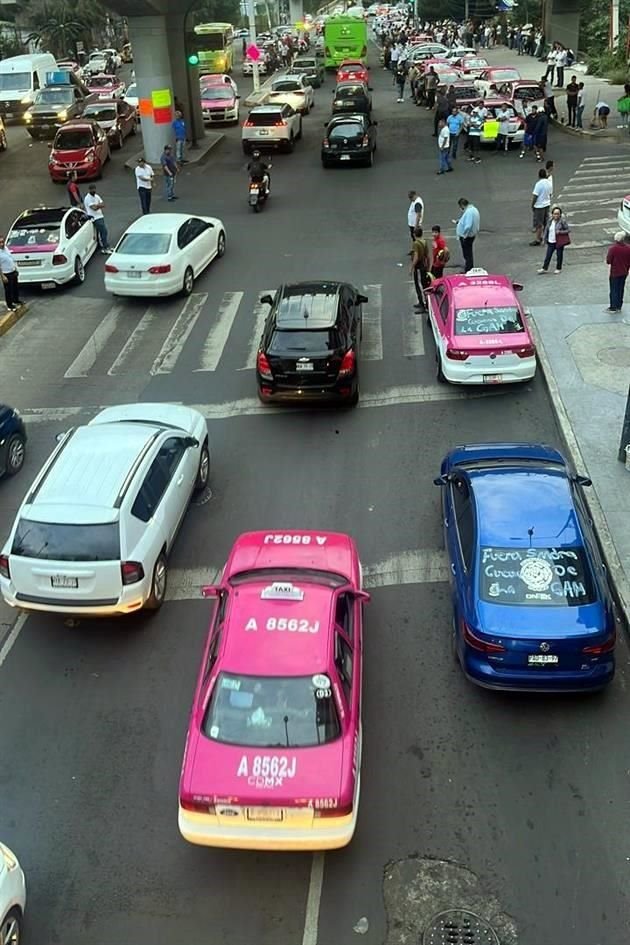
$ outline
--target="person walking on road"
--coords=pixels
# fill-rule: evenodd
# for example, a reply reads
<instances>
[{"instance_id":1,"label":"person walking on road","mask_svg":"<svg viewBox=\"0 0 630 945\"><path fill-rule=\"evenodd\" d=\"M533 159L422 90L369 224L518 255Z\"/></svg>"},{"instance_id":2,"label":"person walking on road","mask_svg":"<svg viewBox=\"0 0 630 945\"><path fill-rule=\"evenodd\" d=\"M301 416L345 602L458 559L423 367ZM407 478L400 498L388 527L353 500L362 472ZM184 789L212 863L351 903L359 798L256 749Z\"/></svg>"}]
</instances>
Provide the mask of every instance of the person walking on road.
<instances>
[{"instance_id":1,"label":"person walking on road","mask_svg":"<svg viewBox=\"0 0 630 945\"><path fill-rule=\"evenodd\" d=\"M445 267L450 258L450 254L445 239L441 234L441 227L435 224L432 228L432 259L431 274L435 279L443 277Z\"/></svg>"},{"instance_id":2,"label":"person walking on road","mask_svg":"<svg viewBox=\"0 0 630 945\"><path fill-rule=\"evenodd\" d=\"M17 267L12 255L6 248L5 243L5 238L2 234L0 237L0 274L3 285L7 310L14 311L23 304L19 297L19 277Z\"/></svg>"},{"instance_id":3,"label":"person walking on road","mask_svg":"<svg viewBox=\"0 0 630 945\"><path fill-rule=\"evenodd\" d=\"M538 271L539 275L547 272L554 253L556 253L556 265L555 274L561 274L565 247L570 244L570 234L569 227L560 207L554 206L544 228L543 239L546 246L546 253L542 266Z\"/></svg>"},{"instance_id":4,"label":"person walking on road","mask_svg":"<svg viewBox=\"0 0 630 945\"><path fill-rule=\"evenodd\" d=\"M408 191L408 197L410 204L407 215L407 221L409 229L410 237L413 241L416 228L421 226L423 221L424 206L422 198L413 190Z\"/></svg>"},{"instance_id":5,"label":"person walking on road","mask_svg":"<svg viewBox=\"0 0 630 945\"><path fill-rule=\"evenodd\" d=\"M459 239L464 261L464 271L467 272L474 267L473 248L474 241L480 230L480 215L478 209L465 198L461 197L458 201L458 205L462 211L459 219L456 223L456 234Z\"/></svg>"},{"instance_id":6,"label":"person walking on road","mask_svg":"<svg viewBox=\"0 0 630 945\"><path fill-rule=\"evenodd\" d=\"M451 143L449 128L444 120L440 120L438 127L438 143L439 165L438 176L447 172L452 172L453 169L451 165L449 156Z\"/></svg>"},{"instance_id":7,"label":"person walking on road","mask_svg":"<svg viewBox=\"0 0 630 945\"><path fill-rule=\"evenodd\" d=\"M137 159L137 165L135 172L136 184L142 212L143 215L150 213L154 172L151 166L146 162L144 157L142 156Z\"/></svg>"},{"instance_id":8,"label":"person walking on road","mask_svg":"<svg viewBox=\"0 0 630 945\"><path fill-rule=\"evenodd\" d=\"M433 66L431 66L425 78L425 85L427 105L426 107L430 110L434 107L437 87L439 81L438 76Z\"/></svg>"},{"instance_id":9,"label":"person walking on road","mask_svg":"<svg viewBox=\"0 0 630 945\"><path fill-rule=\"evenodd\" d=\"M415 309L418 313L426 310L426 299L424 294L424 290L428 285L430 280L429 276L430 262L429 250L426 241L423 237L423 232L422 227L416 227L414 234L414 238L410 254L411 258L411 273L418 300Z\"/></svg>"},{"instance_id":10,"label":"person walking on road","mask_svg":"<svg viewBox=\"0 0 630 945\"><path fill-rule=\"evenodd\" d=\"M182 111L178 109L175 113L175 118L172 123L172 127L175 138L175 157L178 164L188 163L184 157L184 152L186 140L186 126Z\"/></svg>"},{"instance_id":11,"label":"person walking on road","mask_svg":"<svg viewBox=\"0 0 630 945\"><path fill-rule=\"evenodd\" d=\"M398 88L398 96L397 103L404 103L404 93L407 75L404 62L399 61L397 65L395 76L395 81Z\"/></svg>"},{"instance_id":12,"label":"person walking on road","mask_svg":"<svg viewBox=\"0 0 630 945\"><path fill-rule=\"evenodd\" d=\"M538 118L538 110L536 105L533 105L529 113L525 117L525 125L524 136L521 151L519 155L520 159L524 158L526 153L533 151L535 138L535 131Z\"/></svg>"},{"instance_id":13,"label":"person walking on road","mask_svg":"<svg viewBox=\"0 0 630 945\"><path fill-rule=\"evenodd\" d=\"M608 313L619 313L623 307L625 285L630 269L630 244L625 233L620 231L614 234L614 242L608 249L606 263L609 267L609 302Z\"/></svg>"},{"instance_id":14,"label":"person walking on road","mask_svg":"<svg viewBox=\"0 0 630 945\"><path fill-rule=\"evenodd\" d=\"M458 145L461 133L464 126L464 117L459 110L458 106L456 105L451 108L451 113L448 117L446 122L450 135L450 156L453 160L457 159Z\"/></svg>"},{"instance_id":15,"label":"person walking on road","mask_svg":"<svg viewBox=\"0 0 630 945\"><path fill-rule=\"evenodd\" d=\"M536 162L542 161L546 151L549 119L547 114L544 110L538 112L534 135L534 145L536 156Z\"/></svg>"},{"instance_id":16,"label":"person walking on road","mask_svg":"<svg viewBox=\"0 0 630 945\"><path fill-rule=\"evenodd\" d=\"M551 202L552 185L547 176L546 170L542 167L539 171L538 178L532 191L532 200L531 204L533 212L533 221L535 229L535 238L530 242L529 246L540 246L543 240L543 232L547 224Z\"/></svg>"},{"instance_id":17,"label":"person walking on road","mask_svg":"<svg viewBox=\"0 0 630 945\"><path fill-rule=\"evenodd\" d=\"M84 202L85 211L92 221L95 229L100 250L104 254L110 254L112 251L109 245L108 233L103 211L104 203L101 198L97 193L95 184L90 184Z\"/></svg>"},{"instance_id":18,"label":"person walking on road","mask_svg":"<svg viewBox=\"0 0 630 945\"><path fill-rule=\"evenodd\" d=\"M74 169L68 173L68 181L66 189L71 207L83 207L84 204L82 195L78 185L78 176L76 171Z\"/></svg>"},{"instance_id":19,"label":"person walking on road","mask_svg":"<svg viewBox=\"0 0 630 945\"><path fill-rule=\"evenodd\" d=\"M173 156L170 145L165 145L160 158L160 162L165 180L165 187L166 199L171 202L177 198L174 192L177 173L177 164Z\"/></svg>"},{"instance_id":20,"label":"person walking on road","mask_svg":"<svg viewBox=\"0 0 630 945\"><path fill-rule=\"evenodd\" d=\"M496 141L496 151L499 153L507 153L509 146L509 134L511 110L508 106L500 106L496 112L496 119L499 124L499 128Z\"/></svg>"}]
</instances>

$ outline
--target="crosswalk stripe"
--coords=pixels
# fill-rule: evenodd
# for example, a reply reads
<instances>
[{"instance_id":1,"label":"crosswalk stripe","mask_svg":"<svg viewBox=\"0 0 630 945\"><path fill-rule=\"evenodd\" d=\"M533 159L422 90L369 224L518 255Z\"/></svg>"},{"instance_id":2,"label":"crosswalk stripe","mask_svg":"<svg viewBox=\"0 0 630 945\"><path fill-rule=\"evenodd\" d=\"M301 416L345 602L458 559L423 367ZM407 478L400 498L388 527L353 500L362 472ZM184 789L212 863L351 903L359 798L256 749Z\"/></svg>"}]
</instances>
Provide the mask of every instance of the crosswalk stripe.
<instances>
[{"instance_id":1,"label":"crosswalk stripe","mask_svg":"<svg viewBox=\"0 0 630 945\"><path fill-rule=\"evenodd\" d=\"M614 168L607 165L601 168L594 169L596 168L579 169L575 171L572 179L578 178L598 178L600 177L605 179L609 177L611 172L617 174L630 172L630 164L615 165Z\"/></svg>"},{"instance_id":2,"label":"crosswalk stripe","mask_svg":"<svg viewBox=\"0 0 630 945\"><path fill-rule=\"evenodd\" d=\"M254 320L253 333L250 340L248 354L245 364L238 370L253 370L256 366L256 361L260 340L266 319L269 312L269 305L260 302L260 298L267 294L275 297L275 289L268 290L262 290L259 294L253 309Z\"/></svg>"},{"instance_id":3,"label":"crosswalk stripe","mask_svg":"<svg viewBox=\"0 0 630 945\"><path fill-rule=\"evenodd\" d=\"M407 310L403 315L403 355L406 357L416 357L423 356L425 352L423 327L422 323L423 317L421 314L414 312L414 306L417 302L417 298L413 281L409 285L409 305Z\"/></svg>"},{"instance_id":4,"label":"crosswalk stripe","mask_svg":"<svg viewBox=\"0 0 630 945\"><path fill-rule=\"evenodd\" d=\"M601 155L597 156L584 157L582 164L605 163L625 162L628 159L622 155Z\"/></svg>"},{"instance_id":5,"label":"crosswalk stripe","mask_svg":"<svg viewBox=\"0 0 630 945\"><path fill-rule=\"evenodd\" d=\"M609 240L605 239L595 240L581 242L577 241L572 243L573 249L589 249L598 248L609 245Z\"/></svg>"},{"instance_id":6,"label":"crosswalk stripe","mask_svg":"<svg viewBox=\"0 0 630 945\"><path fill-rule=\"evenodd\" d=\"M375 284L362 287L370 302L363 304L363 332L360 356L363 361L383 360L382 311L382 284Z\"/></svg>"},{"instance_id":7,"label":"crosswalk stripe","mask_svg":"<svg viewBox=\"0 0 630 945\"><path fill-rule=\"evenodd\" d=\"M204 305L208 297L208 293L199 293L190 295L172 327L150 370L152 376L171 373L178 359Z\"/></svg>"},{"instance_id":8,"label":"crosswalk stripe","mask_svg":"<svg viewBox=\"0 0 630 945\"><path fill-rule=\"evenodd\" d=\"M117 327L118 321L122 311L122 305L118 303L112 306L92 334L64 374L64 378L71 378L86 377Z\"/></svg>"},{"instance_id":9,"label":"crosswalk stripe","mask_svg":"<svg viewBox=\"0 0 630 945\"><path fill-rule=\"evenodd\" d=\"M571 209L573 213L582 213L591 212L598 207L613 206L619 206L619 200L615 198L607 198L607 199L588 201L562 201L562 207L564 211ZM583 209L573 209L576 208L580 208L583 207Z\"/></svg>"},{"instance_id":10,"label":"crosswalk stripe","mask_svg":"<svg viewBox=\"0 0 630 945\"><path fill-rule=\"evenodd\" d=\"M610 225L612 221L609 216L605 218L585 221L583 222L571 222L571 230L577 227L598 226L603 226Z\"/></svg>"},{"instance_id":11,"label":"crosswalk stripe","mask_svg":"<svg viewBox=\"0 0 630 945\"><path fill-rule=\"evenodd\" d=\"M574 196L583 194L587 195L591 193L599 194L614 193L619 194L619 185L615 184L610 185L593 183L588 185L578 184L574 186L570 184L562 189L560 196L565 194Z\"/></svg>"},{"instance_id":12,"label":"crosswalk stripe","mask_svg":"<svg viewBox=\"0 0 630 945\"><path fill-rule=\"evenodd\" d=\"M216 320L207 336L202 352L200 366L195 372L201 372L216 371L244 294L243 291L225 293L218 310Z\"/></svg>"},{"instance_id":13,"label":"crosswalk stripe","mask_svg":"<svg viewBox=\"0 0 630 945\"><path fill-rule=\"evenodd\" d=\"M131 334L107 372L109 376L115 376L121 373L121 369L126 361L138 347L144 343L144 337L158 316L154 308L148 308Z\"/></svg>"}]
</instances>

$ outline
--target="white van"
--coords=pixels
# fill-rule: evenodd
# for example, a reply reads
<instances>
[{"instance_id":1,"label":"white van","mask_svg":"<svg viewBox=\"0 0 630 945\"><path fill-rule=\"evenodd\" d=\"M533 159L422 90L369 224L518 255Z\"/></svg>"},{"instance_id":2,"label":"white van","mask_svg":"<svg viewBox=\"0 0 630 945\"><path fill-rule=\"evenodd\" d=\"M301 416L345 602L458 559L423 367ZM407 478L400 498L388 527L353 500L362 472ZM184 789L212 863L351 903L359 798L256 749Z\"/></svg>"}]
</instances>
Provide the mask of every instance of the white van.
<instances>
[{"instance_id":1,"label":"white van","mask_svg":"<svg viewBox=\"0 0 630 945\"><path fill-rule=\"evenodd\" d=\"M26 110L32 105L36 90L46 85L46 74L57 70L56 58L50 53L20 55L0 60L0 116L4 119L21 118Z\"/></svg>"}]
</instances>

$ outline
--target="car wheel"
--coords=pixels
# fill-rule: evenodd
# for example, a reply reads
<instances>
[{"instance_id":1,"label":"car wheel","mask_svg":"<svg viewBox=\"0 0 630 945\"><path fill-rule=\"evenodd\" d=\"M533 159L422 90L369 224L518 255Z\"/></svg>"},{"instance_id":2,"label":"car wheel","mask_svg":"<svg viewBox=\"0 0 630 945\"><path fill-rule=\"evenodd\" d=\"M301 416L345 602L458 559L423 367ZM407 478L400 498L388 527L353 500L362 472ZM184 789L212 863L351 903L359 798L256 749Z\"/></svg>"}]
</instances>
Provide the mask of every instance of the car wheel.
<instances>
[{"instance_id":1,"label":"car wheel","mask_svg":"<svg viewBox=\"0 0 630 945\"><path fill-rule=\"evenodd\" d=\"M22 469L25 458L25 441L23 436L19 433L15 433L9 439L6 449L6 467L5 472L7 476L14 476ZM2 943L2 938L0 938L0 943Z\"/></svg>"},{"instance_id":2,"label":"car wheel","mask_svg":"<svg viewBox=\"0 0 630 945\"><path fill-rule=\"evenodd\" d=\"M302 139L303 133L303 124L301 119L300 119L298 132L297 137L298 139Z\"/></svg>"},{"instance_id":3,"label":"car wheel","mask_svg":"<svg viewBox=\"0 0 630 945\"><path fill-rule=\"evenodd\" d=\"M5 131L2 131L2 132L0 136L0 150L2 151L6 151L8 146L7 141L7 139Z\"/></svg>"},{"instance_id":4,"label":"car wheel","mask_svg":"<svg viewBox=\"0 0 630 945\"><path fill-rule=\"evenodd\" d=\"M287 147L286 149L288 153L293 152L295 144L295 142L293 134L292 133L289 140L287 143Z\"/></svg>"},{"instance_id":5,"label":"car wheel","mask_svg":"<svg viewBox=\"0 0 630 945\"><path fill-rule=\"evenodd\" d=\"M194 487L194 493L202 492L208 485L210 474L210 456L207 438L203 444L201 449L199 465Z\"/></svg>"},{"instance_id":6,"label":"car wheel","mask_svg":"<svg viewBox=\"0 0 630 945\"><path fill-rule=\"evenodd\" d=\"M217 257L220 258L225 254L226 246L226 239L224 231L221 231L219 234L217 244Z\"/></svg>"},{"instance_id":7,"label":"car wheel","mask_svg":"<svg viewBox=\"0 0 630 945\"><path fill-rule=\"evenodd\" d=\"M0 925L0 941L1 945L20 945L22 938L23 919L19 909L15 908L9 911Z\"/></svg>"},{"instance_id":8,"label":"car wheel","mask_svg":"<svg viewBox=\"0 0 630 945\"><path fill-rule=\"evenodd\" d=\"M76 284L81 285L85 280L85 268L81 259L78 256L75 261L74 272L74 280Z\"/></svg>"},{"instance_id":9,"label":"car wheel","mask_svg":"<svg viewBox=\"0 0 630 945\"><path fill-rule=\"evenodd\" d=\"M188 296L192 293L194 284L194 275L193 271L191 267L187 267L185 271L184 276L182 288L182 293L184 296Z\"/></svg>"},{"instance_id":10,"label":"car wheel","mask_svg":"<svg viewBox=\"0 0 630 945\"><path fill-rule=\"evenodd\" d=\"M358 405L360 397L359 384L357 380L355 389L348 402L350 407L355 407Z\"/></svg>"},{"instance_id":11,"label":"car wheel","mask_svg":"<svg viewBox=\"0 0 630 945\"><path fill-rule=\"evenodd\" d=\"M322 167L326 169L330 169L332 165L331 162L322 159L321 164L322 162Z\"/></svg>"},{"instance_id":12,"label":"car wheel","mask_svg":"<svg viewBox=\"0 0 630 945\"><path fill-rule=\"evenodd\" d=\"M168 579L166 558L163 552L161 552L154 566L150 594L145 603L145 609L155 612L160 609L165 599Z\"/></svg>"}]
</instances>

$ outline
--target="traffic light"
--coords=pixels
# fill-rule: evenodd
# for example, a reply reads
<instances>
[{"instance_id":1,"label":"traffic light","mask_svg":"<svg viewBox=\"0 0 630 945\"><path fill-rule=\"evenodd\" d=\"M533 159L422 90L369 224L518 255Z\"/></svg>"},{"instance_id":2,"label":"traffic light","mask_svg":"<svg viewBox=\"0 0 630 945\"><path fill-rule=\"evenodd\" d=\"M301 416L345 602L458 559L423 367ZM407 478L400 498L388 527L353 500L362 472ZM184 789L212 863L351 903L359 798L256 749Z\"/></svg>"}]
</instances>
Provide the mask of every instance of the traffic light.
<instances>
[{"instance_id":1,"label":"traffic light","mask_svg":"<svg viewBox=\"0 0 630 945\"><path fill-rule=\"evenodd\" d=\"M199 63L199 57L197 53L192 53L187 56L187 61L190 66L197 66Z\"/></svg>"}]
</instances>

